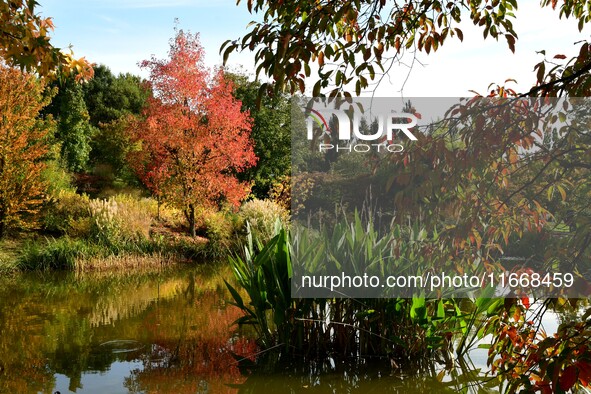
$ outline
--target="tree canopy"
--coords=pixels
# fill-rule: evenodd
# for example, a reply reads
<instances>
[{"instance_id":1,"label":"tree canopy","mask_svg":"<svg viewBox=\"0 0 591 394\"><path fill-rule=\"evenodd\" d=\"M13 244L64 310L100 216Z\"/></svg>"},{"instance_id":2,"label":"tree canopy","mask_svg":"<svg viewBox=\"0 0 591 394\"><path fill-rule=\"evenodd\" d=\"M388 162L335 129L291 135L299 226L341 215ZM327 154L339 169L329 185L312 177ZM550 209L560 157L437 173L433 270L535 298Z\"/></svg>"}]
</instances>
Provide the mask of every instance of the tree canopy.
<instances>
[{"instance_id":1,"label":"tree canopy","mask_svg":"<svg viewBox=\"0 0 591 394\"><path fill-rule=\"evenodd\" d=\"M82 86L76 82L73 77L61 82L61 84L54 80L51 84L57 91L50 104L44 109L44 113L52 115L57 121L57 131L54 137L60 146L61 156L64 162L66 168L73 172L84 172L87 168L91 147L91 140L96 130L90 123L89 113L84 98Z\"/></svg>"},{"instance_id":2,"label":"tree canopy","mask_svg":"<svg viewBox=\"0 0 591 394\"><path fill-rule=\"evenodd\" d=\"M0 114L2 114L0 124L0 238L9 229L18 229L35 227L37 220L37 215L43 203L47 186L40 176L46 165L43 160L46 156L49 150L48 140L52 126L51 122L38 119L41 108L49 102L43 95L44 86L36 80L33 76L24 74L15 69L0 65Z\"/></svg>"},{"instance_id":3,"label":"tree canopy","mask_svg":"<svg viewBox=\"0 0 591 394\"><path fill-rule=\"evenodd\" d=\"M357 94L385 75L393 64L401 60L405 53L418 51L428 54L437 50L452 38L463 40L463 33L457 24L466 18L482 29L483 36L503 41L513 52L518 38L513 28L518 0L438 1L411 0L407 1L369 0L278 1L258 0L246 0L248 11L263 13L262 21L253 22L248 33L241 39L225 41L221 49L226 61L231 52L238 50L254 50L257 75L263 74L273 81L276 91L304 92L313 71L317 69L313 95L327 94L333 96L341 94L350 95L351 86ZM568 59L562 55L552 59L551 70L546 60L536 66L538 83L527 93L553 95L570 92L580 96L590 93L589 74L591 63L587 42L582 42L578 56ZM577 20L579 31L591 18L591 14L586 2L578 0L541 0L540 6L559 10L559 16Z\"/></svg>"},{"instance_id":4,"label":"tree canopy","mask_svg":"<svg viewBox=\"0 0 591 394\"><path fill-rule=\"evenodd\" d=\"M141 78L130 73L114 75L107 66L100 64L94 68L94 77L82 86L85 101L90 117L90 121L93 126L98 127L102 124L106 124L119 119L125 115L130 114L139 115L142 111L147 99L149 92Z\"/></svg>"},{"instance_id":5,"label":"tree canopy","mask_svg":"<svg viewBox=\"0 0 591 394\"><path fill-rule=\"evenodd\" d=\"M198 207L221 205L225 203L236 206L250 192L250 185L237 179L236 174L256 163L250 135L252 121L248 112L241 112L241 102L233 98L233 86L221 70L211 72L203 64L204 52L196 35L179 31L171 43L168 59L161 60L154 58L142 62L142 66L150 71L149 82L154 96L149 99L144 119L131 125L132 139L139 144L140 149L131 155L132 164L141 179L153 192L184 211L188 221L191 235L195 235L195 217Z\"/></svg>"}]
</instances>

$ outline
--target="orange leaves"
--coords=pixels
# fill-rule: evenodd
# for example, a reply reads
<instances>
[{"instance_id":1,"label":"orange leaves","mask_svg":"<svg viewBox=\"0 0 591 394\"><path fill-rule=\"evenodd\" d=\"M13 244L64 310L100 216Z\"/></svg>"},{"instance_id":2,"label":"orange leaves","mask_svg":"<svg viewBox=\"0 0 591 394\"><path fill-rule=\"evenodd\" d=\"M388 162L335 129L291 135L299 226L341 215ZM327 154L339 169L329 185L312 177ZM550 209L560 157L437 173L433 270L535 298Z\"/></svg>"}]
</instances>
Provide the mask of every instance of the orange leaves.
<instances>
[{"instance_id":1,"label":"orange leaves","mask_svg":"<svg viewBox=\"0 0 591 394\"><path fill-rule=\"evenodd\" d=\"M479 250L481 248L482 244L482 238L477 229L473 228L472 231L473 232L469 234L469 237L471 244L476 244L476 246Z\"/></svg>"},{"instance_id":2,"label":"orange leaves","mask_svg":"<svg viewBox=\"0 0 591 394\"><path fill-rule=\"evenodd\" d=\"M92 65L83 58L74 60L71 55L62 52L51 44L49 34L54 28L51 18L43 18L36 14L34 7L38 4L33 1L20 1L0 2L0 24L2 28L2 34L0 34L0 57L10 65L17 66L28 72L34 72L43 77L56 78L74 76L79 80L84 80L92 78Z\"/></svg>"},{"instance_id":3,"label":"orange leaves","mask_svg":"<svg viewBox=\"0 0 591 394\"><path fill-rule=\"evenodd\" d=\"M525 321L521 318L510 320L511 311L515 315L524 313L521 306L514 304L508 307L506 303L506 309L496 327L497 336L489 350L489 362L495 372L504 372L503 377L507 380L512 392L520 392L522 388L544 393L563 392L572 390L578 385L588 388L591 380L591 350L589 346L591 322L587 321L570 322L563 322L554 335L549 337L542 331L538 332L537 324L532 321ZM529 308L529 299L524 297L520 299L524 307ZM577 308L576 302L572 307Z\"/></svg>"},{"instance_id":4,"label":"orange leaves","mask_svg":"<svg viewBox=\"0 0 591 394\"><path fill-rule=\"evenodd\" d=\"M41 179L41 174L45 167L44 159L48 151L47 138L50 126L49 122L38 120L39 113L48 100L43 98L43 86L32 76L26 75L15 69L0 65L0 112L2 119L0 123L0 188L0 238L8 228L35 228L37 216L45 197L46 185Z\"/></svg>"},{"instance_id":5,"label":"orange leaves","mask_svg":"<svg viewBox=\"0 0 591 394\"><path fill-rule=\"evenodd\" d=\"M580 381L582 386L586 387L590 387L591 379L591 361L585 361L581 360L574 364L577 367L578 371L578 378Z\"/></svg>"},{"instance_id":6,"label":"orange leaves","mask_svg":"<svg viewBox=\"0 0 591 394\"><path fill-rule=\"evenodd\" d=\"M508 160L511 165L513 165L517 164L519 157L517 152L516 149L510 149L507 154Z\"/></svg>"},{"instance_id":7,"label":"orange leaves","mask_svg":"<svg viewBox=\"0 0 591 394\"><path fill-rule=\"evenodd\" d=\"M324 52L320 52L318 55L318 63L320 67L324 66Z\"/></svg>"}]
</instances>

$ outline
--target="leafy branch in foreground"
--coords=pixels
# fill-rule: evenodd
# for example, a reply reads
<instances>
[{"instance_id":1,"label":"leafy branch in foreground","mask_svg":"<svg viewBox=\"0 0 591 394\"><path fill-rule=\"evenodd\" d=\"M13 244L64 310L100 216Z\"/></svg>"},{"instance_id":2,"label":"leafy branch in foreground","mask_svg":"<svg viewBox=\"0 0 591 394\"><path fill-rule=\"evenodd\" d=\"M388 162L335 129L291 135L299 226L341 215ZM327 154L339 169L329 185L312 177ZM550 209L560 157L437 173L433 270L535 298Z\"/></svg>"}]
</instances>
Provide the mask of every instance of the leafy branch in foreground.
<instances>
[{"instance_id":1,"label":"leafy branch in foreground","mask_svg":"<svg viewBox=\"0 0 591 394\"><path fill-rule=\"evenodd\" d=\"M51 44L49 35L54 28L51 18L43 18L36 13L35 7L40 4L33 0L14 0L8 1L2 0L0 4L0 57L6 61L9 65L18 66L23 70L29 72L35 72L40 76L60 79L64 77L75 76L78 81L92 78L93 72L92 66L85 58L75 59L72 53L65 53Z\"/></svg>"},{"instance_id":2,"label":"leafy branch in foreground","mask_svg":"<svg viewBox=\"0 0 591 394\"><path fill-rule=\"evenodd\" d=\"M246 0L248 11L262 16L262 20L254 21L248 26L250 30L243 38L225 41L220 50L225 63L232 52L248 50L255 53L256 75L263 75L273 81L273 86L265 83L261 87L261 92L272 87L275 91L306 92L309 77L315 74L315 83L311 91L313 96L327 95L332 96L357 94L378 84L396 63L414 63L419 53L434 53L453 37L463 40L464 35L458 25L467 19L481 29L483 36L505 41L509 49L514 53L518 37L513 27L519 0L438 1L408 0L403 2L388 0L356 0L288 1ZM544 61L536 66L538 83L527 93L531 95L554 95L563 91L582 96L591 91L589 73L591 65L586 42L580 46L580 54L565 65L552 70L546 75ZM541 0L540 7L559 8L559 18L576 19L580 32L591 19L591 14L586 2L581 0L564 0L560 3L556 0ZM565 55L558 55L557 59L565 59Z\"/></svg>"},{"instance_id":3,"label":"leafy branch in foreground","mask_svg":"<svg viewBox=\"0 0 591 394\"><path fill-rule=\"evenodd\" d=\"M225 61L234 50L246 50L255 51L257 75L262 73L274 80L278 90L299 91L304 93L306 85L306 78L311 76L313 63L318 67L317 74L319 78L313 89L313 95L318 96L332 81L334 88L329 95L336 95L352 83L357 94L369 86L371 82L381 78L394 63L400 61L407 52L414 56L419 50L428 53L438 50L451 36L463 40L463 32L456 25L466 17L482 28L484 37L506 40L510 49L514 52L517 35L513 29L512 22L517 5L517 0L479 1L458 0L449 2L413 0L405 2L378 0L327 0L311 2L303 1L288 2L284 1L247 0L249 12L263 12L263 21L251 23L250 31L240 40L226 41L221 48Z\"/></svg>"}]
</instances>

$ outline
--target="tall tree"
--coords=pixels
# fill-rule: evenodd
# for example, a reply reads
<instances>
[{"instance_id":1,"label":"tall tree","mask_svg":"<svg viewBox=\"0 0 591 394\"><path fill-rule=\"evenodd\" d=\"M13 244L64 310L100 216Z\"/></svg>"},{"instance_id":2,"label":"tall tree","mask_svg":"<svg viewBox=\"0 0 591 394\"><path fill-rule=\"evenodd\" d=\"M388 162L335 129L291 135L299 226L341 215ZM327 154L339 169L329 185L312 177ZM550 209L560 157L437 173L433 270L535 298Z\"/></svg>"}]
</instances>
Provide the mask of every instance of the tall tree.
<instances>
[{"instance_id":1,"label":"tall tree","mask_svg":"<svg viewBox=\"0 0 591 394\"><path fill-rule=\"evenodd\" d=\"M196 211L199 206L215 206L226 202L236 206L249 192L250 186L236 178L237 173L255 164L256 160L250 137L251 121L249 114L241 111L241 102L233 98L233 86L221 70L212 72L203 65L204 52L196 35L179 31L171 42L168 59L161 60L154 58L142 62L141 66L150 71L149 83L155 96L149 99L144 119L131 127L133 138L141 144L141 151L131 156L139 175L147 186L160 193L165 200L184 210L191 235L195 236L195 225Z\"/></svg>"},{"instance_id":2,"label":"tall tree","mask_svg":"<svg viewBox=\"0 0 591 394\"><path fill-rule=\"evenodd\" d=\"M47 139L52 126L50 122L38 119L39 112L47 103L47 99L43 98L43 85L30 75L24 74L15 69L0 65L0 223L0 238L4 235L9 228L30 228L35 226L36 218L44 198L46 186L41 179L41 173L45 167L43 160L48 151Z\"/></svg>"},{"instance_id":3,"label":"tall tree","mask_svg":"<svg viewBox=\"0 0 591 394\"><path fill-rule=\"evenodd\" d=\"M86 170L91 149L90 141L96 130L90 123L90 119L84 98L82 86L70 77L64 84L52 83L58 90L51 103L44 112L51 114L57 121L57 131L55 136L61 147L61 155L68 169L74 172L82 172Z\"/></svg>"},{"instance_id":4,"label":"tall tree","mask_svg":"<svg viewBox=\"0 0 591 394\"><path fill-rule=\"evenodd\" d=\"M82 85L82 89L91 124L96 130L90 143L91 148L89 160L93 167L109 168L113 175L124 177L129 176L129 169L126 165L126 157L130 145L126 129L131 116L141 115L150 93L143 79L130 73L114 75L106 65L100 65L96 67L93 79Z\"/></svg>"},{"instance_id":5,"label":"tall tree","mask_svg":"<svg viewBox=\"0 0 591 394\"><path fill-rule=\"evenodd\" d=\"M287 95L265 95L259 105L257 98L261 83L256 81L249 81L247 76L239 74L228 74L235 86L235 97L242 102L242 110L250 112L253 119L252 131L251 135L254 143L254 150L258 160L256 166L247 169L238 177L245 181L253 182L253 193L259 198L267 198L272 185L283 177L290 174L291 164L290 154L291 150L291 104Z\"/></svg>"}]
</instances>

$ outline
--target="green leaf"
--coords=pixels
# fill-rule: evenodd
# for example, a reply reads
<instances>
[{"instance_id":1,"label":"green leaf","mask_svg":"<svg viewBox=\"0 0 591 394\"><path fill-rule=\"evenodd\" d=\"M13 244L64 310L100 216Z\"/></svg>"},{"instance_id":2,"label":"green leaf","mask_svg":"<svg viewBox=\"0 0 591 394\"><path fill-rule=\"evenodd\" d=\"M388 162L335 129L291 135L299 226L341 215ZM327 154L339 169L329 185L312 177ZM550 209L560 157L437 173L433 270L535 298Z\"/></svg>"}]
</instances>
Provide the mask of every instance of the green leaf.
<instances>
[{"instance_id":1,"label":"green leaf","mask_svg":"<svg viewBox=\"0 0 591 394\"><path fill-rule=\"evenodd\" d=\"M224 280L224 281L236 304L240 309L246 309L244 305L242 297L240 295L233 286L231 286L228 282Z\"/></svg>"},{"instance_id":2,"label":"green leaf","mask_svg":"<svg viewBox=\"0 0 591 394\"><path fill-rule=\"evenodd\" d=\"M445 318L445 311L444 307L443 300L439 300L438 302L437 309L437 317L440 318Z\"/></svg>"}]
</instances>

